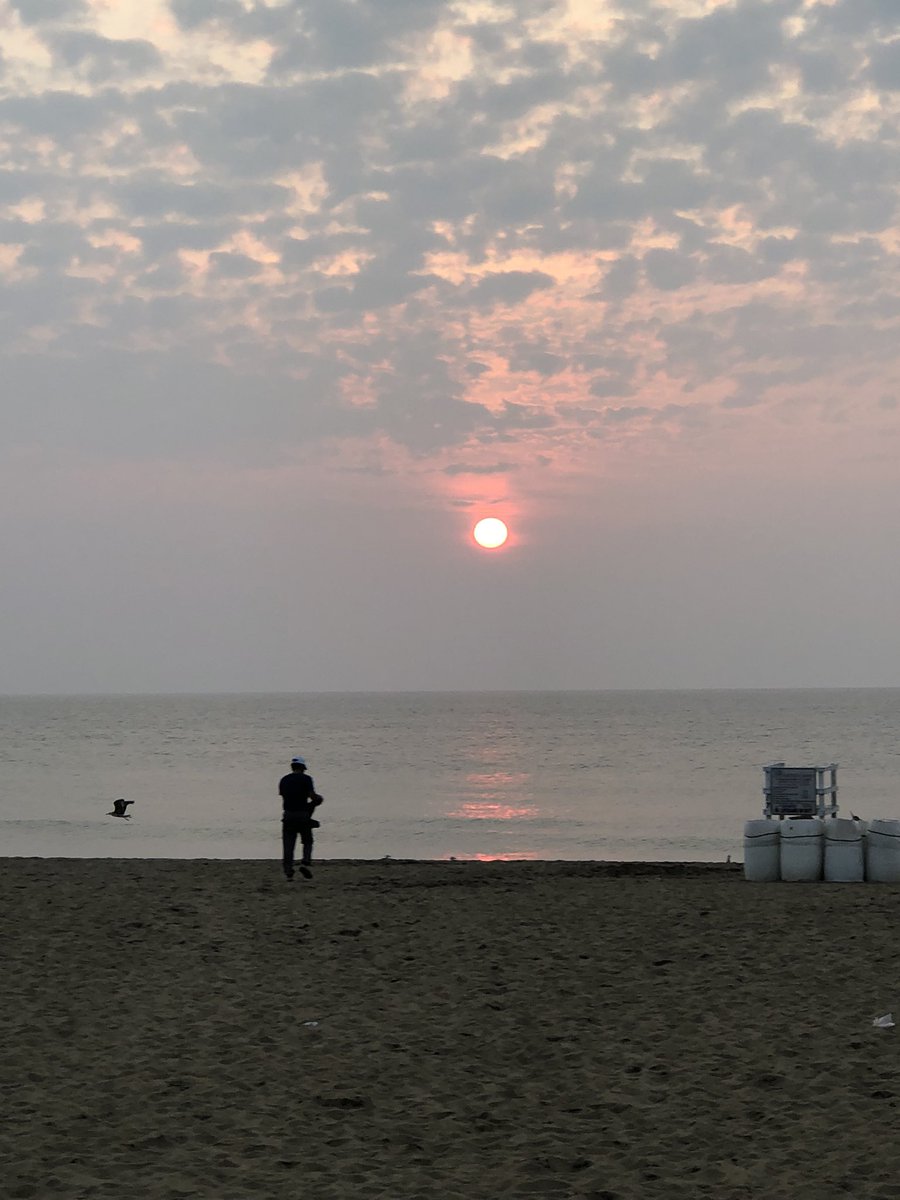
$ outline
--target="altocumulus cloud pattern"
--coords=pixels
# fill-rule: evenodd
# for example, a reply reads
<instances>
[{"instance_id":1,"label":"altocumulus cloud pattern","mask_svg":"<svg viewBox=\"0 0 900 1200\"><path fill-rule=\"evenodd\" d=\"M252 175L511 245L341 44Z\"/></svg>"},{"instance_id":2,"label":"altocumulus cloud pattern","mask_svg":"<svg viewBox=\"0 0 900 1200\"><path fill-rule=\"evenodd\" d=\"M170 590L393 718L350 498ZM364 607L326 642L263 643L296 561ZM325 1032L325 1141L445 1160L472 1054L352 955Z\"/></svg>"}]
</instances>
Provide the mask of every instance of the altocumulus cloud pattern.
<instances>
[{"instance_id":1,"label":"altocumulus cloud pattern","mask_svg":"<svg viewBox=\"0 0 900 1200\"><path fill-rule=\"evenodd\" d=\"M852 420L857 410L894 421L898 352L897 179L900 37L896 0L627 0L458 0L170 0L2 0L0 243L6 450L38 439L76 450L84 437L169 457L327 444L336 464L359 471L415 469L444 482L567 469L629 439L695 437L737 422Z\"/></svg>"}]
</instances>

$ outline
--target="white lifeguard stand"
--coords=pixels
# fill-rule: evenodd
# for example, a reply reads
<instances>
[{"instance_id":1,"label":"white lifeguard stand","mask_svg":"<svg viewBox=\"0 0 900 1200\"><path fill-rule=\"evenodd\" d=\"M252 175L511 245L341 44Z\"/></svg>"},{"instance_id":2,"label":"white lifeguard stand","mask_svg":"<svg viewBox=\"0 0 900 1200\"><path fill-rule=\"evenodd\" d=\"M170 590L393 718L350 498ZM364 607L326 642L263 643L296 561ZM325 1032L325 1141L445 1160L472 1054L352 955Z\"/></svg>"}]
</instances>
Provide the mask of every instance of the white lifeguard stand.
<instances>
[{"instance_id":1,"label":"white lifeguard stand","mask_svg":"<svg viewBox=\"0 0 900 1200\"><path fill-rule=\"evenodd\" d=\"M831 763L825 766L790 767L779 761L764 767L765 777L764 793L765 797L764 817L820 818L837 816L837 763Z\"/></svg>"}]
</instances>

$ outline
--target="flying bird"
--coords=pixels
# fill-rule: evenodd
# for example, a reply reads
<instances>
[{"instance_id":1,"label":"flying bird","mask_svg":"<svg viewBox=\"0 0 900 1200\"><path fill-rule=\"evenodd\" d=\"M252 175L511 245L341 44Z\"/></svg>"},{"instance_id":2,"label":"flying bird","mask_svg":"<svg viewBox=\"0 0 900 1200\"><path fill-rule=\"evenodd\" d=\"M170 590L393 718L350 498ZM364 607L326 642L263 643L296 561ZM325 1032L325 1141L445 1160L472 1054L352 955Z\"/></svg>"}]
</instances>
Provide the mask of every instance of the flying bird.
<instances>
[{"instance_id":1,"label":"flying bird","mask_svg":"<svg viewBox=\"0 0 900 1200\"><path fill-rule=\"evenodd\" d=\"M121 798L114 801L114 807L112 811L107 814L113 816L131 820L131 816L126 811L126 807L135 802Z\"/></svg>"}]
</instances>

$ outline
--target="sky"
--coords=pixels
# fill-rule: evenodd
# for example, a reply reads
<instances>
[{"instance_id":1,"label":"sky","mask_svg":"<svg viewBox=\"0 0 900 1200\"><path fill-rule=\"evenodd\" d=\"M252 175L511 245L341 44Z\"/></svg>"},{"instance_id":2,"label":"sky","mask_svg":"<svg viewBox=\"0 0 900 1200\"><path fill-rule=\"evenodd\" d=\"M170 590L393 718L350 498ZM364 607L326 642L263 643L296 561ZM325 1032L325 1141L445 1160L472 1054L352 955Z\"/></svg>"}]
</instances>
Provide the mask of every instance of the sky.
<instances>
[{"instance_id":1,"label":"sky","mask_svg":"<svg viewBox=\"0 0 900 1200\"><path fill-rule=\"evenodd\" d=\"M900 11L895 0L147 0L0 0L0 418L1 692L28 693L900 686L900 276ZM505 547L484 551L471 538L475 521L492 515L511 529Z\"/></svg>"}]
</instances>

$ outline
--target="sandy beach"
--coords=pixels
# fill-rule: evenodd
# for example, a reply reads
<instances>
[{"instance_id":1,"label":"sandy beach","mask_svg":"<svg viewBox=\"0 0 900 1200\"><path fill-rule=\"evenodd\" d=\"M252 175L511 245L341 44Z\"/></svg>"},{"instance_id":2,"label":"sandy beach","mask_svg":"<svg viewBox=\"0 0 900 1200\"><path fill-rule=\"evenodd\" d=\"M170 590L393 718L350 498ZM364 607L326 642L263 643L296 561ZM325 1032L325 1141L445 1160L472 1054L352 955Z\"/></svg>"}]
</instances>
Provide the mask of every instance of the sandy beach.
<instances>
[{"instance_id":1,"label":"sandy beach","mask_svg":"<svg viewBox=\"0 0 900 1200\"><path fill-rule=\"evenodd\" d=\"M6 1100L0 1147L0 1196L45 1197L243 1200L290 1197L446 1200L505 1197L592 1198L900 1198L900 1044L896 1030L875 1030L872 1018L892 1010L900 1021L899 888L872 885L747 884L739 867L685 864L323 862L311 882L284 883L275 862L4 859L3 870L2 1076Z\"/></svg>"}]
</instances>

